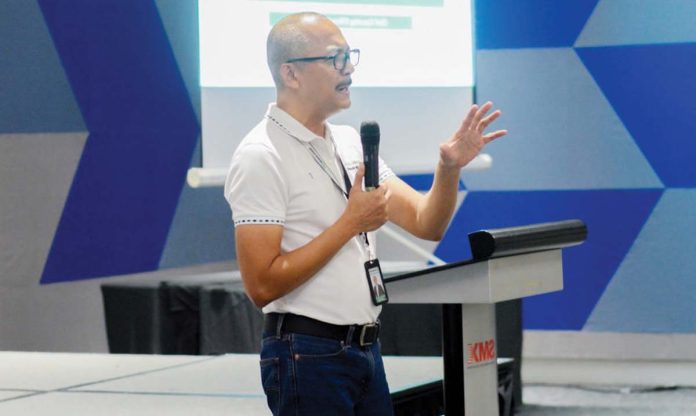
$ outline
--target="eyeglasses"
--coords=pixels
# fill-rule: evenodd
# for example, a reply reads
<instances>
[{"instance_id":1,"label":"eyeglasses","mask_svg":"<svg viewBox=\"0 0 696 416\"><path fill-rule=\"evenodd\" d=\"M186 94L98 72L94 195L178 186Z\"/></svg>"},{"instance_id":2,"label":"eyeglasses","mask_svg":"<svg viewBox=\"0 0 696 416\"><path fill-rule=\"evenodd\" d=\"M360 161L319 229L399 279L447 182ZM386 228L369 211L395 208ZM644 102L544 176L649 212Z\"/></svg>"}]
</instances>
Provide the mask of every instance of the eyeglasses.
<instances>
[{"instance_id":1,"label":"eyeglasses","mask_svg":"<svg viewBox=\"0 0 696 416\"><path fill-rule=\"evenodd\" d=\"M326 56L310 57L289 59L285 63L301 62L305 62L323 60L332 60L334 68L339 71L343 71L346 66L349 60L353 66L357 66L359 62L360 54L360 49L352 49L347 51L342 51L330 56Z\"/></svg>"}]
</instances>

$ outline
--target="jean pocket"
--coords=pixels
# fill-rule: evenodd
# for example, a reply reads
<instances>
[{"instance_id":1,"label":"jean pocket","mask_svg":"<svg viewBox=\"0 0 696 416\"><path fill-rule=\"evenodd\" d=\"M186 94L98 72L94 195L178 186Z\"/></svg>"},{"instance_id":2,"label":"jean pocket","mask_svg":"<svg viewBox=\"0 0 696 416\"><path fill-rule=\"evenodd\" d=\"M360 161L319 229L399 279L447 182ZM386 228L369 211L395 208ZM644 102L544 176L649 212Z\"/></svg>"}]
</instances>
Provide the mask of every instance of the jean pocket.
<instances>
[{"instance_id":1,"label":"jean pocket","mask_svg":"<svg viewBox=\"0 0 696 416\"><path fill-rule=\"evenodd\" d=\"M278 408L280 396L279 389L280 391L279 360L276 356L271 358L261 359L260 363L261 380L263 389L266 395L269 408L272 410L273 414L276 414Z\"/></svg>"},{"instance_id":2,"label":"jean pocket","mask_svg":"<svg viewBox=\"0 0 696 416\"><path fill-rule=\"evenodd\" d=\"M345 352L346 346L344 342L330 339L298 334L292 334L292 350L295 360L301 359L324 358L339 357Z\"/></svg>"}]
</instances>

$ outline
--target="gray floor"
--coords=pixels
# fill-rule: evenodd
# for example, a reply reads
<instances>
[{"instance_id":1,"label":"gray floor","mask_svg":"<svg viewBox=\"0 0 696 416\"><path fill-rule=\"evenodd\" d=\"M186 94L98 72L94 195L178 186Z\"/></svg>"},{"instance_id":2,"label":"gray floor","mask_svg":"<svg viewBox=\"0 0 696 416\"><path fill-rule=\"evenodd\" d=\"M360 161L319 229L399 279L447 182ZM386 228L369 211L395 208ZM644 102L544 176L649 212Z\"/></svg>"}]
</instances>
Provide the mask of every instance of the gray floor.
<instances>
[{"instance_id":1,"label":"gray floor","mask_svg":"<svg viewBox=\"0 0 696 416\"><path fill-rule=\"evenodd\" d=\"M523 395L525 405L517 415L522 416L617 416L621 415L642 416L683 416L696 415L696 389L690 388L667 388L661 387L647 388L643 387L635 388L616 386L563 386L525 385Z\"/></svg>"},{"instance_id":2,"label":"gray floor","mask_svg":"<svg viewBox=\"0 0 696 416\"><path fill-rule=\"evenodd\" d=\"M189 415L193 414L251 416L268 414L259 380L256 355L235 354L222 356L173 356L0 352L0 415L38 416L85 415ZM696 415L696 389L682 388L646 388L525 385L523 397L525 404L518 416L589 416L650 415L681 416ZM442 379L442 366L440 357L385 357L385 366L391 390L396 391Z\"/></svg>"},{"instance_id":3,"label":"gray floor","mask_svg":"<svg viewBox=\"0 0 696 416\"><path fill-rule=\"evenodd\" d=\"M115 416L162 415L187 416L201 414L208 416L256 416L269 414L258 374L258 354L233 354L221 356L184 356L0 352L0 415L17 416L77 416L86 415ZM443 374L440 357L384 357L385 367L391 391L395 392L442 379Z\"/></svg>"}]
</instances>

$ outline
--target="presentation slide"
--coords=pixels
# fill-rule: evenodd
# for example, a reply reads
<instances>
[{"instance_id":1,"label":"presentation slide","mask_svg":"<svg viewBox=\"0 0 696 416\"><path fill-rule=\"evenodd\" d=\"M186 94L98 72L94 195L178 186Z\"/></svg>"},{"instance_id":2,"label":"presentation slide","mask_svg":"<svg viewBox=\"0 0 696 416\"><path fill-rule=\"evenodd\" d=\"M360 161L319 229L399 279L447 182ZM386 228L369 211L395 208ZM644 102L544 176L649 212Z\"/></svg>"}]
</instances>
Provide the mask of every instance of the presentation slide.
<instances>
[{"instance_id":1,"label":"presentation slide","mask_svg":"<svg viewBox=\"0 0 696 416\"><path fill-rule=\"evenodd\" d=\"M334 115L329 122L350 125L357 129L363 120L378 120L382 133L380 154L398 174L430 173L438 161L438 145L453 133L472 104L474 87L471 0L199 0L200 62L202 121L202 168L224 169L228 166L234 149L251 128L260 121L269 103L275 101L275 89L267 66L265 52L267 35L273 24L286 15L301 11L315 11L327 15L340 27L350 46L361 50L361 59L352 77L351 108Z\"/></svg>"},{"instance_id":2,"label":"presentation slide","mask_svg":"<svg viewBox=\"0 0 696 416\"><path fill-rule=\"evenodd\" d=\"M273 24L289 14L301 11L315 11L326 15L340 27L350 46L361 50L359 68L353 77L355 87L469 87L473 85L473 55L471 5L470 0L279 0L199 0L200 38L200 74L202 87L272 87L273 83L266 65L265 44L267 35Z\"/></svg>"}]
</instances>

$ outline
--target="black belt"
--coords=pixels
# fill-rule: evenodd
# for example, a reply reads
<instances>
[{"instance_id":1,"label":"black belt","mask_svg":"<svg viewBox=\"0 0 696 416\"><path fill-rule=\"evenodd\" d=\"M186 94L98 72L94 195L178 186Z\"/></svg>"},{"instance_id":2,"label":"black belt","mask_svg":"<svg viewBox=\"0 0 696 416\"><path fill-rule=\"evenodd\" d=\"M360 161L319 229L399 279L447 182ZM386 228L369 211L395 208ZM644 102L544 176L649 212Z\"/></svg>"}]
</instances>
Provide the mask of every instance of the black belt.
<instances>
[{"instance_id":1,"label":"black belt","mask_svg":"<svg viewBox=\"0 0 696 416\"><path fill-rule=\"evenodd\" d=\"M372 344L377 341L380 327L379 323L374 323L362 325L335 325L299 315L289 314L270 313L265 315L264 326L266 331L275 333L278 328L278 321L283 317L282 325L280 329L280 333L294 333L332 339L340 341L347 341L363 346L367 346ZM348 338L351 328L350 339Z\"/></svg>"}]
</instances>

